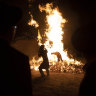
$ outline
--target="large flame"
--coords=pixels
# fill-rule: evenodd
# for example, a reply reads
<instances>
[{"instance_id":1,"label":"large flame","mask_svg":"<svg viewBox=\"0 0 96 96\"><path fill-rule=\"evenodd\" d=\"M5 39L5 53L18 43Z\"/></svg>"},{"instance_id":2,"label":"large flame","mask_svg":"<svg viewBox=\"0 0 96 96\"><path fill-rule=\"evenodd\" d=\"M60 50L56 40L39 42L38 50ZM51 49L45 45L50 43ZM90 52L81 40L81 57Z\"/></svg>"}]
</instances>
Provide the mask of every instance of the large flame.
<instances>
[{"instance_id":1,"label":"large flame","mask_svg":"<svg viewBox=\"0 0 96 96\"><path fill-rule=\"evenodd\" d=\"M42 13L43 11L46 12L46 22L45 20L47 28L45 32L44 32L47 39L44 44L46 49L47 49L48 53L47 56L48 54L48 58L51 66L52 65L54 66L58 64L58 66L60 66L61 70L60 68L61 72L65 68L65 64L69 65L70 64L81 65L83 64L79 61L72 59L70 59L67 55L67 51L64 51L64 42L62 42L63 40L64 32L63 27L64 29L64 23L65 25L66 21L63 17L58 8L53 8L53 4L51 2L50 4L48 3L44 6L39 5L39 8ZM41 45L43 44L42 42L42 38L39 31L38 32L38 39L39 43L37 44ZM52 53L56 53L56 52L60 54L62 58L62 62L61 60L59 64L57 61L58 61L58 56L56 54L52 54ZM73 69L71 70L74 70L74 68L72 67ZM33 59L32 61L34 61ZM55 70L54 68L53 70ZM35 61L36 63L36 60Z\"/></svg>"},{"instance_id":2,"label":"large flame","mask_svg":"<svg viewBox=\"0 0 96 96\"><path fill-rule=\"evenodd\" d=\"M53 10L53 5L52 3L49 4L49 3L44 6L39 5L39 8L41 12L44 11L46 12L46 20L48 28L48 30L47 28L45 34L47 38L47 40L44 44L46 48L48 51L48 57L50 61L57 61L57 57L55 54L54 56L50 53L59 52L61 55L63 60L65 60L69 63L68 64L73 62L74 64L74 59L71 59L67 57L67 51L64 51L63 44L65 44L61 41L63 41L63 38L64 30L62 30L64 26L64 23L66 23L66 20L64 19L63 18L61 13L60 13L58 8L54 8ZM78 62L76 60L75 64L80 64L80 62L76 63Z\"/></svg>"},{"instance_id":3,"label":"large flame","mask_svg":"<svg viewBox=\"0 0 96 96\"><path fill-rule=\"evenodd\" d=\"M48 29L47 28L45 34L47 38L47 40L44 45L45 45L45 46L48 51L48 56L49 60L53 61L56 60L57 60L55 55L54 57L51 53L54 52L59 52L62 56L63 50L63 45L62 41L64 32L62 30L63 25L66 21L66 20L62 18L61 14L58 9L59 8L52 9L53 5L52 7L52 3L50 4L46 4L46 6L40 6L39 4L40 11L42 11L40 12L45 11L47 15L46 16L46 21L48 24L47 23Z\"/></svg>"}]
</instances>

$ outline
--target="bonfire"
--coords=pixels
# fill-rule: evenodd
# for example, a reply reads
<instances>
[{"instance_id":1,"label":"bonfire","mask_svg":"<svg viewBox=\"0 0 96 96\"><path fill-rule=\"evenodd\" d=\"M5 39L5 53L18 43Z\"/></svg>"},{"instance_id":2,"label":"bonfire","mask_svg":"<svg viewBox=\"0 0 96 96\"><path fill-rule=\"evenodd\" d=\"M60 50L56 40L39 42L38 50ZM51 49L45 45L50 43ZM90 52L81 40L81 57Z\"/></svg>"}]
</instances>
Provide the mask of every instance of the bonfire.
<instances>
[{"instance_id":1,"label":"bonfire","mask_svg":"<svg viewBox=\"0 0 96 96\"><path fill-rule=\"evenodd\" d=\"M43 38L40 33L40 31L38 28L38 35L37 39L39 47L41 45L45 45L46 50L47 48L48 54L47 54L49 61L50 67L50 71L57 72L64 72L79 73L83 73L82 68L84 64L80 61L76 60L72 58L69 58L68 55L67 51L64 48L64 42L61 41L63 41L64 33L64 24L68 22L67 20L63 18L62 14L60 12L58 7L54 8L53 9L53 4L51 3L46 3L48 4L41 6L40 4L38 7L40 10L40 12L45 12L46 14L46 29L44 33L44 37L46 38L45 42L43 41L42 43ZM32 61L31 59L30 62L31 68L35 70L38 70L39 65L41 64L43 60L42 58L38 58L38 60L35 58L37 57L33 57ZM33 18L32 13L31 15L30 13L31 19L28 23L28 25L33 26L35 26L35 28L39 27L39 25Z\"/></svg>"}]
</instances>

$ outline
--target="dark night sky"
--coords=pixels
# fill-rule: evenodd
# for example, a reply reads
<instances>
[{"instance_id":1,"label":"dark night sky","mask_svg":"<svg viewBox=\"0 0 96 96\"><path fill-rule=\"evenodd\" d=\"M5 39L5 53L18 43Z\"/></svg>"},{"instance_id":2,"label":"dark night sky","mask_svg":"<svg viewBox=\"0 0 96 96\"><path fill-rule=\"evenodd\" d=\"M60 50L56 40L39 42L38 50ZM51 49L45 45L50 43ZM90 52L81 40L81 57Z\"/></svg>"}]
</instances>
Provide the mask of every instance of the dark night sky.
<instances>
[{"instance_id":1,"label":"dark night sky","mask_svg":"<svg viewBox=\"0 0 96 96\"><path fill-rule=\"evenodd\" d=\"M96 24L96 11L95 0L91 1L93 0L79 0L81 1L75 0L29 0L29 1L33 1L32 4L31 9L32 7L31 11L33 15L35 20L39 23L40 27L41 34L43 31L44 33L45 24L44 19L45 21L45 14L40 13L39 9L38 8L38 4L44 4L52 2L54 3L54 6L58 6L64 18L68 20L69 21L65 24L64 33L65 31L64 36L64 47L66 48L73 49L72 41L71 37L72 38L73 33L75 33L78 29L83 30L83 26L84 27L91 24L92 23ZM28 0L3 0L4 1L11 5L16 6L20 8L21 8L21 9L23 13L22 19L20 21L18 25L18 29L17 32L16 37L20 37L18 38L25 36L23 37L27 37L24 39L28 39L29 36L31 39L35 39L37 35L37 30L33 27L28 26L27 23L30 17L28 14L28 9L29 11L28 5ZM2 0L0 0L1 2Z\"/></svg>"}]
</instances>

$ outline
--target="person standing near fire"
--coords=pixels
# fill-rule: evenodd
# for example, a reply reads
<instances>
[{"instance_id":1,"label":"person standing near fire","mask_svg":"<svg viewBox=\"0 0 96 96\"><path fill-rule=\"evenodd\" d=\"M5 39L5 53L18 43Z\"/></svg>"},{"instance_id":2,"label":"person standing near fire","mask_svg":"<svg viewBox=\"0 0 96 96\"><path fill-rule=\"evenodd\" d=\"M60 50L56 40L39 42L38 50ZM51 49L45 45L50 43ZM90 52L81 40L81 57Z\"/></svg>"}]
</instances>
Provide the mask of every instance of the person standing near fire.
<instances>
[{"instance_id":1,"label":"person standing near fire","mask_svg":"<svg viewBox=\"0 0 96 96\"><path fill-rule=\"evenodd\" d=\"M45 77L44 73L42 69L46 69L47 76L49 76L49 63L47 55L47 51L44 47L44 45L41 45L39 49L38 56L43 58L43 61L39 67L39 72L40 70L41 77Z\"/></svg>"}]
</instances>

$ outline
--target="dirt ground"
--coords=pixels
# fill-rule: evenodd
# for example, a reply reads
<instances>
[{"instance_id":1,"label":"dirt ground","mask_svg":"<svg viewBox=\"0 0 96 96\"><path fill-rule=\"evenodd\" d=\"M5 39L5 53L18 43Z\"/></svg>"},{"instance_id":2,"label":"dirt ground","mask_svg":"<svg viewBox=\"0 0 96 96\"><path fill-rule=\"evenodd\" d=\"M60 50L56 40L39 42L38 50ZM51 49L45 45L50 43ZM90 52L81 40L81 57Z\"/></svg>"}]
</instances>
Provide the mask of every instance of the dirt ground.
<instances>
[{"instance_id":1,"label":"dirt ground","mask_svg":"<svg viewBox=\"0 0 96 96\"><path fill-rule=\"evenodd\" d=\"M40 73L37 71L33 71L32 69L32 88L33 96L78 96L78 94L80 83L84 75L85 74L81 74L65 73L60 73L50 72L50 76L48 77L42 78L40 77Z\"/></svg>"}]
</instances>

